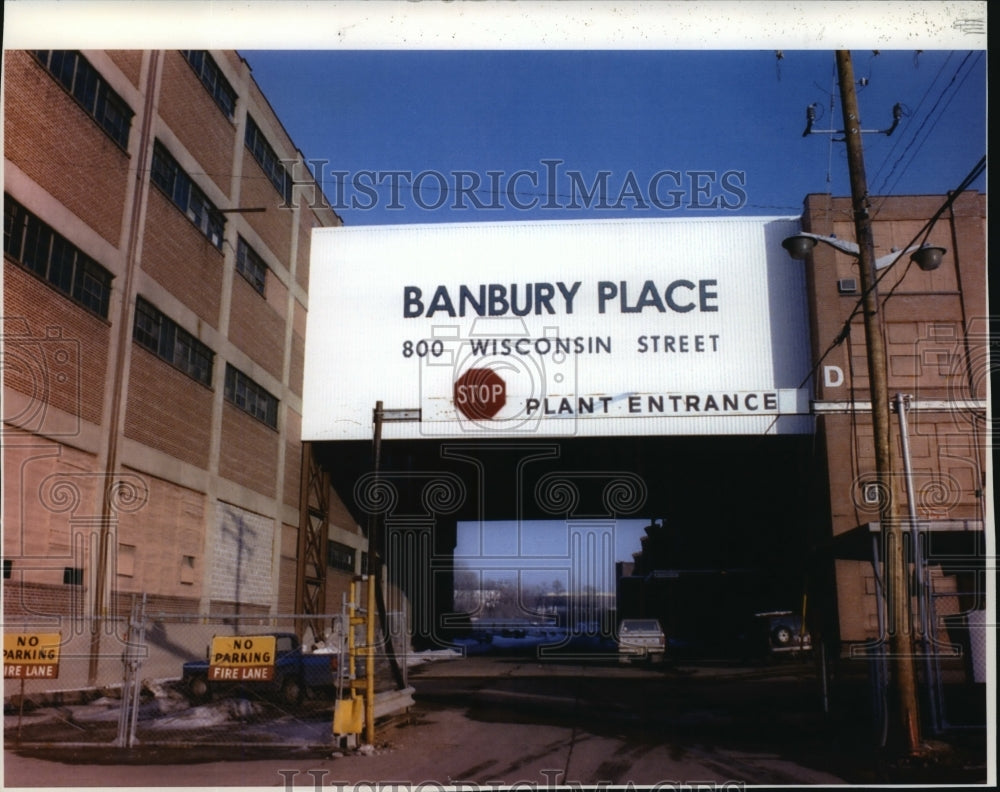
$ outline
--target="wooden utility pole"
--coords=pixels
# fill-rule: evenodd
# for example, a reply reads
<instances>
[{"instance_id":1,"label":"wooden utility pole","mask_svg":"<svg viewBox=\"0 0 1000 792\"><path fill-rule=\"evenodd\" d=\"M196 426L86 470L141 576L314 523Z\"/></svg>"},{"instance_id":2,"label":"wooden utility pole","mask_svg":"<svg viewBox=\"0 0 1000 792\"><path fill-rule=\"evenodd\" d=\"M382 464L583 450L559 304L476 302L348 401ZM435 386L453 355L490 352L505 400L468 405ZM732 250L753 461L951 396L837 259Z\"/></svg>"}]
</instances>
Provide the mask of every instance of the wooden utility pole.
<instances>
[{"instance_id":1,"label":"wooden utility pole","mask_svg":"<svg viewBox=\"0 0 1000 792\"><path fill-rule=\"evenodd\" d=\"M875 260L862 141L862 134L850 51L840 50L836 55L856 236L859 252L860 279L863 295L863 314L872 409L881 532L885 543L885 567L891 676L896 698L899 747L911 755L919 754L922 748L913 651L913 641L907 580L907 565L902 528L896 513L896 503L886 356L875 284Z\"/></svg>"}]
</instances>

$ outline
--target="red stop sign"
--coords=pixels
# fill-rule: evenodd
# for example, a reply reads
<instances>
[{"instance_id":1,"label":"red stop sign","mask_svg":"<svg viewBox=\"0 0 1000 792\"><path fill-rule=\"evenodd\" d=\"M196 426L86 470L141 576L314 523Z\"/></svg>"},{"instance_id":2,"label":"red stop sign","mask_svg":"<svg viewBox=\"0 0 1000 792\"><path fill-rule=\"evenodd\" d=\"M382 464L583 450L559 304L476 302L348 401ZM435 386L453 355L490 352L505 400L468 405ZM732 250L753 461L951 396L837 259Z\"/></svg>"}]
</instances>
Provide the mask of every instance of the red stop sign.
<instances>
[{"instance_id":1,"label":"red stop sign","mask_svg":"<svg viewBox=\"0 0 1000 792\"><path fill-rule=\"evenodd\" d=\"M454 384L453 398L456 409L468 418L474 420L490 419L502 409L506 402L506 383L494 370L483 368L472 368L463 373Z\"/></svg>"}]
</instances>

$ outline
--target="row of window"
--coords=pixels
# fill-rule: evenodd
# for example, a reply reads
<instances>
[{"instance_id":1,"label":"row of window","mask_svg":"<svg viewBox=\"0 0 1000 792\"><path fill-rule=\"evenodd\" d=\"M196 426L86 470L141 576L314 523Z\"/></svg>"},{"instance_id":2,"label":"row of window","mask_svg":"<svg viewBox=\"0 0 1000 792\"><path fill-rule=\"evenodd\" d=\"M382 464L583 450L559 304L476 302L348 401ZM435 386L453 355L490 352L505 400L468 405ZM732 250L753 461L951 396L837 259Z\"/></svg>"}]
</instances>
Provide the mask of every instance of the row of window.
<instances>
[{"instance_id":1,"label":"row of window","mask_svg":"<svg viewBox=\"0 0 1000 792\"><path fill-rule=\"evenodd\" d=\"M236 93L224 76L212 57L207 52L200 50L181 50L182 54L198 76L205 88L228 119L232 120L235 113Z\"/></svg>"},{"instance_id":2,"label":"row of window","mask_svg":"<svg viewBox=\"0 0 1000 792\"><path fill-rule=\"evenodd\" d=\"M267 266L263 260L242 237L238 237L236 256L236 269L260 294L264 295L266 282Z\"/></svg>"},{"instance_id":3,"label":"row of window","mask_svg":"<svg viewBox=\"0 0 1000 792\"><path fill-rule=\"evenodd\" d=\"M216 247L221 249L225 218L169 153L160 141L156 141L154 147L151 180L185 213ZM243 238L239 236L236 253L236 269L260 294L264 294L266 281L267 265Z\"/></svg>"},{"instance_id":4,"label":"row of window","mask_svg":"<svg viewBox=\"0 0 1000 792\"><path fill-rule=\"evenodd\" d=\"M64 50L37 50L33 55L123 149L127 150L133 111L80 52ZM201 50L181 50L182 54L195 72L210 95L229 120L234 118L237 94L209 53ZM291 202L292 180L275 152L252 117L248 116L245 144L287 204ZM182 192L191 191L174 177L169 166L161 162L160 178L166 183L161 185L174 200L215 243L215 229L211 229L212 219L207 198L200 202L194 197L173 194L176 185ZM219 223L217 246L221 246L221 223ZM157 166L154 153L154 175Z\"/></svg>"},{"instance_id":5,"label":"row of window","mask_svg":"<svg viewBox=\"0 0 1000 792\"><path fill-rule=\"evenodd\" d=\"M139 297L136 304L133 334L133 339L139 344L206 387L211 385L214 352L143 298ZM277 428L278 399L253 380L227 362L225 378L225 398L239 408L271 427Z\"/></svg>"},{"instance_id":6,"label":"row of window","mask_svg":"<svg viewBox=\"0 0 1000 792\"><path fill-rule=\"evenodd\" d=\"M136 304L133 336L135 341L200 383L207 386L211 384L211 374L214 355L211 349L199 341L140 296Z\"/></svg>"},{"instance_id":7,"label":"row of window","mask_svg":"<svg viewBox=\"0 0 1000 792\"><path fill-rule=\"evenodd\" d=\"M62 50L46 51L34 51L35 57L67 90L119 145L126 149L133 113L80 52ZM155 141L151 176L153 182L180 208L215 246L221 249L225 222L224 216L181 167L160 141ZM228 118L232 119L235 111L236 93L210 55L202 50L186 50L181 53L198 75L204 86ZM248 116L245 143L286 202L290 202L292 181L274 151L253 119ZM260 293L264 292L266 264L242 242L236 267Z\"/></svg>"},{"instance_id":8,"label":"row of window","mask_svg":"<svg viewBox=\"0 0 1000 792\"><path fill-rule=\"evenodd\" d=\"M40 50L34 52L35 57L96 121L115 142L127 150L133 112L125 102L108 84L82 54L76 51L56 50L52 51Z\"/></svg>"},{"instance_id":9,"label":"row of window","mask_svg":"<svg viewBox=\"0 0 1000 792\"><path fill-rule=\"evenodd\" d=\"M356 552L354 548L334 541L328 541L327 548L327 564L331 568L354 574L355 570L355 562Z\"/></svg>"},{"instance_id":10,"label":"row of window","mask_svg":"<svg viewBox=\"0 0 1000 792\"><path fill-rule=\"evenodd\" d=\"M215 247L221 249L225 218L170 154L162 143L157 140L154 145L151 179L167 196L199 229Z\"/></svg>"},{"instance_id":11,"label":"row of window","mask_svg":"<svg viewBox=\"0 0 1000 792\"><path fill-rule=\"evenodd\" d=\"M15 200L5 192L4 199L4 254L11 259L102 319L107 319L113 275ZM136 305L133 335L135 341L202 384L210 385L214 352L144 299L139 297ZM226 397L234 404L273 428L277 425L277 399L254 381L227 364ZM259 258L242 239L245 259L259 262ZM263 288L263 271L258 275Z\"/></svg>"},{"instance_id":12,"label":"row of window","mask_svg":"<svg viewBox=\"0 0 1000 792\"><path fill-rule=\"evenodd\" d=\"M102 319L107 319L113 275L15 200L5 193L4 198L4 254Z\"/></svg>"},{"instance_id":13,"label":"row of window","mask_svg":"<svg viewBox=\"0 0 1000 792\"><path fill-rule=\"evenodd\" d=\"M275 152L252 117L248 115L245 138L245 144L279 193L283 198L286 205L291 203L292 189L292 180Z\"/></svg>"},{"instance_id":14,"label":"row of window","mask_svg":"<svg viewBox=\"0 0 1000 792\"><path fill-rule=\"evenodd\" d=\"M271 427L276 429L277 423L277 416L278 400L265 389L238 369L227 363L225 378L224 394L226 399L239 408Z\"/></svg>"},{"instance_id":15,"label":"row of window","mask_svg":"<svg viewBox=\"0 0 1000 792\"><path fill-rule=\"evenodd\" d=\"M228 119L234 119L237 94L209 53L201 50L181 50L182 54L195 72L210 95ZM276 153L252 117L248 115L245 137L245 144L279 193L287 204L291 203L292 180Z\"/></svg>"}]
</instances>

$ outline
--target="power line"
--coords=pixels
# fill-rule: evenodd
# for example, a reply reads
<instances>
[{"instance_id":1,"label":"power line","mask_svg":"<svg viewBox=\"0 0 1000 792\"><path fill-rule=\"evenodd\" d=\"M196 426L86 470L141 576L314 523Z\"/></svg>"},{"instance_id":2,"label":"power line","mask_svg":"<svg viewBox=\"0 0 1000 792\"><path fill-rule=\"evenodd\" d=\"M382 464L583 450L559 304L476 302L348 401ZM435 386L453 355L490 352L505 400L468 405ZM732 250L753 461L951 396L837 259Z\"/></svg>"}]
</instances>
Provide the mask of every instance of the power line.
<instances>
[{"instance_id":1,"label":"power line","mask_svg":"<svg viewBox=\"0 0 1000 792\"><path fill-rule=\"evenodd\" d=\"M934 103L913 134L909 142L895 162L881 184L886 185L914 147L917 146L900 173L888 188L884 190L880 187L876 192L890 193L909 167L915 157L945 110L954 97L958 87L962 85L972 72L971 68L965 75L957 87L954 83L965 66L974 53L970 51L958 66L948 83L941 90ZM951 95L945 107L938 114L938 108L942 101L950 91ZM931 126L926 135L919 137L930 122Z\"/></svg>"},{"instance_id":2,"label":"power line","mask_svg":"<svg viewBox=\"0 0 1000 792\"><path fill-rule=\"evenodd\" d=\"M939 68L937 73L928 86L916 107L909 115L917 116L928 97L947 67L955 53L953 51L948 53L948 56ZM879 177L899 146L903 145L903 141L907 139L907 135L901 135L896 137L890 150L875 173L872 179L873 182L877 181ZM875 192L879 192L878 188Z\"/></svg>"}]
</instances>

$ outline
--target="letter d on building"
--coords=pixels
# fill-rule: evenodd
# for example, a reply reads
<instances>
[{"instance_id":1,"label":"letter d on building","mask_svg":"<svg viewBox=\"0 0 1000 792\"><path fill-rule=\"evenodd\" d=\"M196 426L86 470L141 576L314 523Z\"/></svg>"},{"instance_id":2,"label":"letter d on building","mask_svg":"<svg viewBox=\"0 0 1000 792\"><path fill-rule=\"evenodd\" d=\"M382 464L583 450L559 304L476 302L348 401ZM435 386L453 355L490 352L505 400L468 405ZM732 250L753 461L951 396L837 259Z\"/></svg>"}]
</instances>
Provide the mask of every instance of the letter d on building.
<instances>
[{"instance_id":1,"label":"letter d on building","mask_svg":"<svg viewBox=\"0 0 1000 792\"><path fill-rule=\"evenodd\" d=\"M831 388L842 386L844 382L844 374L842 369L837 366L829 365L824 367L824 386Z\"/></svg>"}]
</instances>

